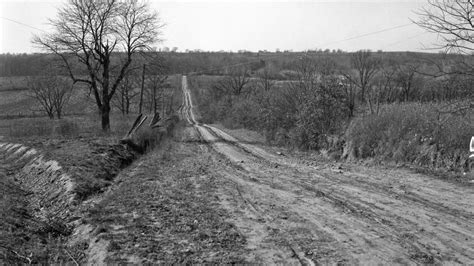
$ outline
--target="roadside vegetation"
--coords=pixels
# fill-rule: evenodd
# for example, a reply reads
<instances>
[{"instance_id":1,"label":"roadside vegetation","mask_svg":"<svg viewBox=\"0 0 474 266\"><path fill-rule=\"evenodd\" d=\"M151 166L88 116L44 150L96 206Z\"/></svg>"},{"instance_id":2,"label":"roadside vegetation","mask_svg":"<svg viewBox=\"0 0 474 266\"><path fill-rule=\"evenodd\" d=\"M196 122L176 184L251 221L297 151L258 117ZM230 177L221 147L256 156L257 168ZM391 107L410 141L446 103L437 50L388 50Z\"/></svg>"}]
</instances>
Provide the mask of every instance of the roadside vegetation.
<instances>
[{"instance_id":1,"label":"roadside vegetation","mask_svg":"<svg viewBox=\"0 0 474 266\"><path fill-rule=\"evenodd\" d=\"M269 143L302 149L323 150L332 157L355 160L372 158L380 160L414 164L437 169L464 171L469 171L468 144L474 131L472 77L458 73L439 75L438 67L443 61L449 69L457 64L455 58L433 62L425 60L426 55L406 54L402 57L395 54L360 51L345 55L348 61L336 61L340 54L311 53L301 58L296 58L288 65L292 68L278 70L270 63L257 70L243 69L232 70L225 76L190 76L190 86L194 91L200 118L203 123L220 123L229 128L247 128L261 132Z\"/></svg>"},{"instance_id":2,"label":"roadside vegetation","mask_svg":"<svg viewBox=\"0 0 474 266\"><path fill-rule=\"evenodd\" d=\"M398 162L407 162L435 169L442 169L458 171L469 171L468 150L470 138L474 130L473 118L472 114L467 115L457 115L445 110L453 107L448 103L402 103L400 104L384 105L379 113L356 118L351 123L345 133L346 144L345 149L346 155L350 158L376 158Z\"/></svg>"}]
</instances>

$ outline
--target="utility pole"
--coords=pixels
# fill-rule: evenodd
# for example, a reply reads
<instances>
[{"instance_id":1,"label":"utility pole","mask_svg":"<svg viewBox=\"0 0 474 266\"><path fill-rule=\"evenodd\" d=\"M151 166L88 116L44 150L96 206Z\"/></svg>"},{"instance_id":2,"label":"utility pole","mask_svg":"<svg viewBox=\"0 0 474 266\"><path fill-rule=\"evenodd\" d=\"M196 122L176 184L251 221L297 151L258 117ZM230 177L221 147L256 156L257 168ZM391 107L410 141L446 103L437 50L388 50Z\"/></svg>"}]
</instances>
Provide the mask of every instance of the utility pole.
<instances>
[{"instance_id":1,"label":"utility pole","mask_svg":"<svg viewBox=\"0 0 474 266\"><path fill-rule=\"evenodd\" d=\"M140 115L142 113L143 97L144 88L145 76L146 64L143 64L142 76L142 80L140 96L139 111Z\"/></svg>"}]
</instances>

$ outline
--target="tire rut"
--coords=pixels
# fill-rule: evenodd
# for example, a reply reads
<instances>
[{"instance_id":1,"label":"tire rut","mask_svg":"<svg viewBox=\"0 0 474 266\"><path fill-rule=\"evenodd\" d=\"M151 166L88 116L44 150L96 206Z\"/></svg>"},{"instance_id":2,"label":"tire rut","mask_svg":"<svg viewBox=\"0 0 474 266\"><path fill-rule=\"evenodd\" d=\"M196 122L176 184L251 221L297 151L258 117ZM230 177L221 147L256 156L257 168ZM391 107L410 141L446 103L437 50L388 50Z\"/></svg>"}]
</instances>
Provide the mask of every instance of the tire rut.
<instances>
[{"instance_id":1,"label":"tire rut","mask_svg":"<svg viewBox=\"0 0 474 266\"><path fill-rule=\"evenodd\" d=\"M225 179L222 189L222 195L227 195L224 205L229 212L234 213L238 227L246 228L259 221L268 226L262 232L262 226L257 226L257 231L249 232L250 237L258 232L264 236L251 241L255 254L259 254L259 249L281 248L270 256L260 253L265 261L279 262L277 254L285 253L288 260L288 248L300 264L309 264L312 260L319 263L394 263L409 264L446 262L463 264L474 262L474 243L473 238L474 226L472 222L474 207L469 199L464 200L456 195L456 190L450 183L446 189L433 187L440 182L418 177L401 178L392 185L383 178L377 177L381 172L369 173L359 173L360 169L339 173L326 169L315 168L277 156L257 146L243 143L221 130L211 126L197 123L194 117L191 95L187 86L186 77L183 76L184 106L182 115L197 131L210 148L216 152L215 161ZM410 181L421 186L416 192L403 188ZM447 197L452 201L446 204L432 195L436 192ZM472 198L472 191L467 188L458 188L463 195ZM231 162L223 165L217 158L224 156ZM423 187L420 180L426 181L429 185ZM239 211L244 211L243 216L238 218Z\"/></svg>"}]
</instances>

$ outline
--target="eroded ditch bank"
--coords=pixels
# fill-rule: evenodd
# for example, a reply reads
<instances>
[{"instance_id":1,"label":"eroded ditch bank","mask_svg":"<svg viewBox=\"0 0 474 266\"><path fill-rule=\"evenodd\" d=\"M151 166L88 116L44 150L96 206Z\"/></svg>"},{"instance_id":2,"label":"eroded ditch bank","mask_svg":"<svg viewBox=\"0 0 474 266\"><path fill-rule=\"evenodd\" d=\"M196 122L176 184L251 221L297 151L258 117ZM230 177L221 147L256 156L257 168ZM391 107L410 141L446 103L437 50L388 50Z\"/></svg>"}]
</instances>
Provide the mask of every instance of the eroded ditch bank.
<instances>
[{"instance_id":1,"label":"eroded ditch bank","mask_svg":"<svg viewBox=\"0 0 474 266\"><path fill-rule=\"evenodd\" d=\"M0 261L7 263L51 263L70 262L81 259L83 252L75 247L67 247L67 238L76 226L80 219L80 212L87 199L106 189L120 169L128 165L137 157L137 153L129 149L124 145L112 145L105 143L95 142L89 139L65 140L52 142L44 149L32 148L26 145L10 143L0 143L1 180L2 200L2 220L0 250Z\"/></svg>"},{"instance_id":2,"label":"eroded ditch bank","mask_svg":"<svg viewBox=\"0 0 474 266\"><path fill-rule=\"evenodd\" d=\"M41 264L62 263L79 263L87 260L91 241L89 235L79 236L84 241L77 241L79 235L78 228L83 228L88 211L100 200L101 195L113 185L119 172L140 157L139 153L128 145L118 143L117 139L110 137L80 137L72 139L40 139L21 141L26 144L0 142L0 191L2 195L0 202L1 213L0 218L0 264L35 263ZM158 130L151 131L154 141L158 143L169 135L177 119L170 121Z\"/></svg>"}]
</instances>

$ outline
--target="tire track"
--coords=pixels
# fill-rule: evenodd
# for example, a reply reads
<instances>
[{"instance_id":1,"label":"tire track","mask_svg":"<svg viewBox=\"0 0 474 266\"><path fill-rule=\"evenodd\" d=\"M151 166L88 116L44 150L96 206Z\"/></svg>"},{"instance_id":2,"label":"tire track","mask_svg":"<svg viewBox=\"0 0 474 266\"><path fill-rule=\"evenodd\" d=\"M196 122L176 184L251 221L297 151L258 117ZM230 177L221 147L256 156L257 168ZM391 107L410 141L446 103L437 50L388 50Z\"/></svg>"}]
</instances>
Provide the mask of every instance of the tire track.
<instances>
[{"instance_id":1,"label":"tire track","mask_svg":"<svg viewBox=\"0 0 474 266\"><path fill-rule=\"evenodd\" d=\"M309 263L309 258L319 263L335 263L346 262L359 264L376 263L395 263L410 264L447 262L451 263L468 264L474 262L474 226L472 222L474 215L474 200L472 189L459 187L441 181L415 175L401 176L399 172L392 172L393 177L383 172L368 173L354 172L336 173L327 169L319 169L295 162L268 152L262 148L241 142L218 128L198 123L194 116L191 96L185 75L183 79L184 104L181 115L217 153L216 157L225 156L232 164L224 167L222 174L228 184L223 190L223 194L229 194L226 208L238 217L238 204L228 205L233 199L244 203L248 220L240 219L240 226L245 228L245 222L262 221L270 227L265 237L254 241L286 241L300 263ZM406 189L411 184L419 186L415 189ZM312 241L305 242L307 238L305 234L311 236ZM287 213L286 218L282 218L282 213ZM271 233L276 230L280 232L276 235ZM394 177L395 181L385 181Z\"/></svg>"}]
</instances>

